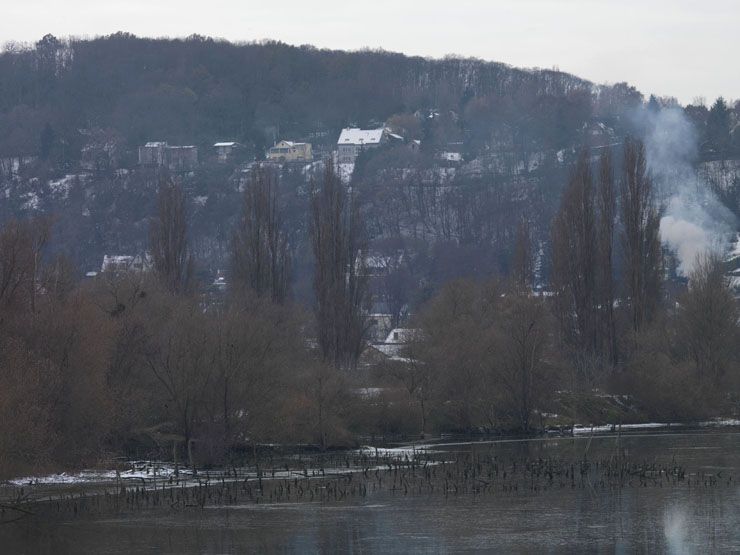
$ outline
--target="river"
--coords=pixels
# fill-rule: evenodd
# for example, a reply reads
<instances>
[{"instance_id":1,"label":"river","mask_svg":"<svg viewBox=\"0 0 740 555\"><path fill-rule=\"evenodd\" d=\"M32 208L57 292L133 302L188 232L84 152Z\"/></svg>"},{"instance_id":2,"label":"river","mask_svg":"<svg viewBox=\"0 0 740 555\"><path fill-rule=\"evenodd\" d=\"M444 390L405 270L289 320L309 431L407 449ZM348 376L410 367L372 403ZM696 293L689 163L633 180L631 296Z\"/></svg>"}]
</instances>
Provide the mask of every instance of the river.
<instances>
[{"instance_id":1,"label":"river","mask_svg":"<svg viewBox=\"0 0 740 555\"><path fill-rule=\"evenodd\" d=\"M3 553L315 553L455 553L460 552L543 553L578 552L617 553L651 552L688 553L740 552L740 432L699 430L676 433L645 432L629 434L484 442L435 444L433 448L444 456L466 454L525 460L556 458L574 461L619 456L635 461L660 461L679 464L687 470L688 480L675 485L652 482L648 488L636 481L620 488L568 487L477 495L470 493L451 495L380 490L339 501L215 504L183 509L157 508L119 514L101 514L54 518L29 517L0 527L0 545Z\"/></svg>"}]
</instances>

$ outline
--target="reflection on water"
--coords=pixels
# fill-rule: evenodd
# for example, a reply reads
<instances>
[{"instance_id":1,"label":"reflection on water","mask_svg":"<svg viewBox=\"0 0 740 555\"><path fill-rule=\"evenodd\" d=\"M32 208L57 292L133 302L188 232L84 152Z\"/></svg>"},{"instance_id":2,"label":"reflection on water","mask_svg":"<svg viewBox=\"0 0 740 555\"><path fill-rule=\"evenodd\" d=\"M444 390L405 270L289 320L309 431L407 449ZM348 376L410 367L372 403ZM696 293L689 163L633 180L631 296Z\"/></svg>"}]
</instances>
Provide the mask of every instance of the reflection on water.
<instances>
[{"instance_id":1,"label":"reflection on water","mask_svg":"<svg viewBox=\"0 0 740 555\"><path fill-rule=\"evenodd\" d=\"M735 479L740 477L740 433L696 433L545 440L450 445L439 448L454 451L484 450L503 457L600 457L621 452L634 459L677 461L691 472L702 472L722 476L723 487L705 487L700 481L675 487L655 488L627 487L613 490L567 489L542 492L523 491L513 495L462 496L412 495L383 491L337 503L304 503L250 504L177 510L143 510L132 515L68 519L57 522L44 522L31 518L0 528L1 551L12 553L149 553L335 552L382 553L489 551L512 553L546 552L657 552L681 553L740 552L740 490Z\"/></svg>"}]
</instances>

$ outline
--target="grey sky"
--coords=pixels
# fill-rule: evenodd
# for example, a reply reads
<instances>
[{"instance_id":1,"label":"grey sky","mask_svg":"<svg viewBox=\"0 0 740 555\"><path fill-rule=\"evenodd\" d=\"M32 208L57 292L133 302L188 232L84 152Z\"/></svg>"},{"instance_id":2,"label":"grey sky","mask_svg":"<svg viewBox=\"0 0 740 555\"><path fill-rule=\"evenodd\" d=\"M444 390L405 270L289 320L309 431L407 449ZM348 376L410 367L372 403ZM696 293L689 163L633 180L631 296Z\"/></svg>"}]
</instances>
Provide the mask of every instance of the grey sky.
<instances>
[{"instance_id":1,"label":"grey sky","mask_svg":"<svg viewBox=\"0 0 740 555\"><path fill-rule=\"evenodd\" d=\"M504 62L517 66L558 68L598 82L628 81L646 93L676 96L685 103L700 95L710 101L721 94L729 99L740 98L740 72L736 64L740 47L740 0L422 0L413 2L401 0L281 0L196 0L5 0L0 15L0 43L12 40L33 42L49 32L59 36L94 36L122 30L143 36L184 36L194 33L241 41L269 38L292 43L342 49L376 48L428 56L463 55Z\"/></svg>"}]
</instances>

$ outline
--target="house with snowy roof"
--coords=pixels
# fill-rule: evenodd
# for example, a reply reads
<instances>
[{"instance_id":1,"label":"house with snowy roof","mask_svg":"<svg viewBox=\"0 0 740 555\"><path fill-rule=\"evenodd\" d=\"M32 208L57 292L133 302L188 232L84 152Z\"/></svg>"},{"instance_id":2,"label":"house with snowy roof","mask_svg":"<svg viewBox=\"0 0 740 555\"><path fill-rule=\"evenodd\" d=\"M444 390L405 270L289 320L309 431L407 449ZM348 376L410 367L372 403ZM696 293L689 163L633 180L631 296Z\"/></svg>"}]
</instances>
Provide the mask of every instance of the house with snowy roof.
<instances>
[{"instance_id":1,"label":"house with snowy roof","mask_svg":"<svg viewBox=\"0 0 740 555\"><path fill-rule=\"evenodd\" d=\"M385 128L365 130L357 128L346 128L341 131L337 144L338 152L337 163L342 164L353 164L360 153L365 149L376 148L388 140L388 135Z\"/></svg>"},{"instance_id":2,"label":"house with snowy roof","mask_svg":"<svg viewBox=\"0 0 740 555\"><path fill-rule=\"evenodd\" d=\"M385 340L371 342L363 352L362 365L367 366L373 366L390 362L396 362L405 363L410 362L409 350L413 341L419 337L420 330L409 328L394 328L388 334Z\"/></svg>"},{"instance_id":3,"label":"house with snowy roof","mask_svg":"<svg viewBox=\"0 0 740 555\"><path fill-rule=\"evenodd\" d=\"M101 273L112 273L117 275L129 273L142 273L149 272L153 267L153 261L149 253L144 253L135 255L104 255L103 261L101 267Z\"/></svg>"},{"instance_id":4,"label":"house with snowy roof","mask_svg":"<svg viewBox=\"0 0 740 555\"><path fill-rule=\"evenodd\" d=\"M228 142L218 142L213 145L213 147L216 153L217 159L220 162L227 162L236 151L242 147L240 143L232 141Z\"/></svg>"},{"instance_id":5,"label":"house with snowy roof","mask_svg":"<svg viewBox=\"0 0 740 555\"><path fill-rule=\"evenodd\" d=\"M301 142L297 142L282 140L269 149L267 154L267 158L272 161L297 162L309 162L313 160L312 146L311 143Z\"/></svg>"},{"instance_id":6,"label":"house with snowy roof","mask_svg":"<svg viewBox=\"0 0 740 555\"><path fill-rule=\"evenodd\" d=\"M181 172L192 171L197 167L198 161L198 151L197 147L192 145L174 146L162 141L153 141L139 147L138 153L140 166L166 167L175 172Z\"/></svg>"}]
</instances>

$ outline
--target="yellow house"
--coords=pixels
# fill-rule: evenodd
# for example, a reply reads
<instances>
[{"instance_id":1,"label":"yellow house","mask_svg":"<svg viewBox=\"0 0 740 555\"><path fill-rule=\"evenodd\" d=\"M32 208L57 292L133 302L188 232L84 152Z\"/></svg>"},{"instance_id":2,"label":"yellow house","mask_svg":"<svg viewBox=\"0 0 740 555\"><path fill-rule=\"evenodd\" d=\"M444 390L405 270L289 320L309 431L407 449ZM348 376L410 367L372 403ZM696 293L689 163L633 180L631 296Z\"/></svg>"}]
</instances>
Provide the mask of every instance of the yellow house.
<instances>
[{"instance_id":1,"label":"yellow house","mask_svg":"<svg viewBox=\"0 0 740 555\"><path fill-rule=\"evenodd\" d=\"M276 161L284 161L288 162L299 161L312 161L313 159L311 143L303 143L287 141L283 140L268 150L268 159Z\"/></svg>"}]
</instances>

